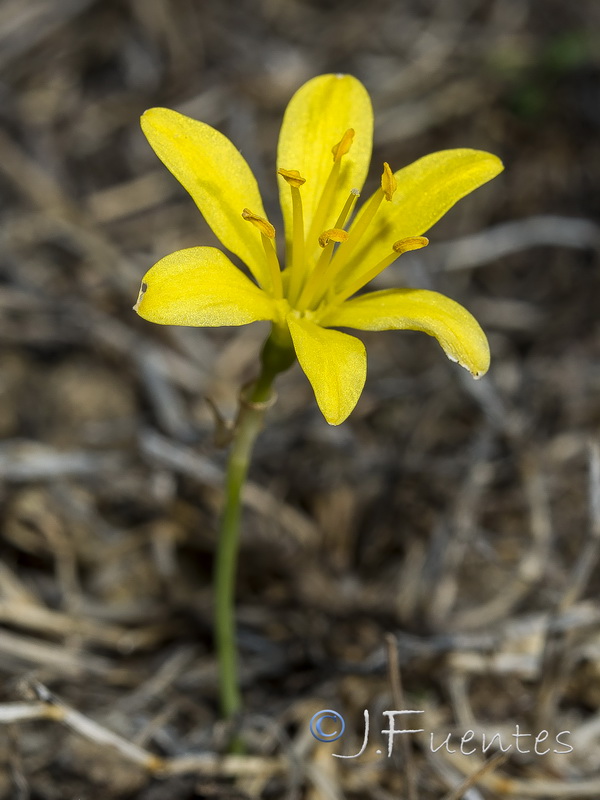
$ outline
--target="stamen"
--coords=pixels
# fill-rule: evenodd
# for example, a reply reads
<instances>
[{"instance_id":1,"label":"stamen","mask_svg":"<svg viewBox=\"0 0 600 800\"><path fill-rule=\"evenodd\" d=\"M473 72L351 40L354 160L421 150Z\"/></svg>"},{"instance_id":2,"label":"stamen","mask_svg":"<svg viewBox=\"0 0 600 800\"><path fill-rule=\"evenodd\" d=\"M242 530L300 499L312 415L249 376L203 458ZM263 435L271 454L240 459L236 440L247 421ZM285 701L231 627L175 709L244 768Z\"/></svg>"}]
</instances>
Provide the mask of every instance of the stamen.
<instances>
[{"instance_id":1,"label":"stamen","mask_svg":"<svg viewBox=\"0 0 600 800\"><path fill-rule=\"evenodd\" d=\"M388 163L384 162L383 172L381 178L381 188L376 191L357 220L355 225L350 231L350 237L348 243L336 253L332 265L333 274L339 279L342 275L343 271L349 264L361 239L373 220L384 197L390 202L397 187L397 183Z\"/></svg>"},{"instance_id":2,"label":"stamen","mask_svg":"<svg viewBox=\"0 0 600 800\"><path fill-rule=\"evenodd\" d=\"M338 228L334 228L326 231L320 235L318 240L321 247L325 248L330 241L337 243L346 241L348 238L348 234L345 230Z\"/></svg>"},{"instance_id":3,"label":"stamen","mask_svg":"<svg viewBox=\"0 0 600 800\"><path fill-rule=\"evenodd\" d=\"M326 231L319 236L319 244L323 249L315 267L308 278L298 299L297 306L298 310L303 310L313 304L315 299L319 296L322 291L326 281L333 251L335 244L346 241L348 237L348 233L342 229L335 228Z\"/></svg>"},{"instance_id":4,"label":"stamen","mask_svg":"<svg viewBox=\"0 0 600 800\"><path fill-rule=\"evenodd\" d=\"M350 150L355 133L354 129L350 128L345 131L340 141L332 148L333 160L334 162L322 193L314 215L306 241L309 246L312 241L314 241L325 226L340 175L342 157Z\"/></svg>"},{"instance_id":5,"label":"stamen","mask_svg":"<svg viewBox=\"0 0 600 800\"><path fill-rule=\"evenodd\" d=\"M273 292L276 299L281 299L283 296L283 286L281 274L281 270L275 248L274 239L269 238L263 234L261 234L262 241L271 275L273 286Z\"/></svg>"},{"instance_id":6,"label":"stamen","mask_svg":"<svg viewBox=\"0 0 600 800\"><path fill-rule=\"evenodd\" d=\"M283 286L280 267L275 248L275 229L273 225L264 218L256 214L245 208L242 212L242 217L254 225L260 232L267 263L271 275L273 294L276 299L281 299L283 296Z\"/></svg>"},{"instance_id":7,"label":"stamen","mask_svg":"<svg viewBox=\"0 0 600 800\"><path fill-rule=\"evenodd\" d=\"M304 236L304 221L302 201L299 189L306 181L297 170L278 169L278 174L284 178L290 187L292 202L292 234L289 272L288 296L291 302L295 301L300 291L305 249Z\"/></svg>"},{"instance_id":8,"label":"stamen","mask_svg":"<svg viewBox=\"0 0 600 800\"><path fill-rule=\"evenodd\" d=\"M429 244L429 240L425 237L408 237L393 243L393 252L387 256L370 269L355 278L355 280L347 284L342 291L335 295L332 301L338 304L342 302L354 294L360 289L376 277L395 261L399 256L406 252L423 248Z\"/></svg>"},{"instance_id":9,"label":"stamen","mask_svg":"<svg viewBox=\"0 0 600 800\"><path fill-rule=\"evenodd\" d=\"M371 223L384 197L384 193L382 189L378 189L369 201L351 229L349 233L349 240L344 246L340 248L333 261L332 266L334 265L335 273L338 277L344 268L348 263L362 237Z\"/></svg>"},{"instance_id":10,"label":"stamen","mask_svg":"<svg viewBox=\"0 0 600 800\"><path fill-rule=\"evenodd\" d=\"M397 182L395 177L390 168L388 163L384 161L384 170L381 179L381 187L385 195L387 201L391 201L394 193L397 187Z\"/></svg>"},{"instance_id":11,"label":"stamen","mask_svg":"<svg viewBox=\"0 0 600 800\"><path fill-rule=\"evenodd\" d=\"M344 225L350 214L355 203L360 195L359 189L354 188L350 190L350 194L335 224L335 228L343 228Z\"/></svg>"},{"instance_id":12,"label":"stamen","mask_svg":"<svg viewBox=\"0 0 600 800\"><path fill-rule=\"evenodd\" d=\"M315 241L325 225L328 214L339 178L341 163L339 160L334 162L317 206L306 240L308 247Z\"/></svg>"},{"instance_id":13,"label":"stamen","mask_svg":"<svg viewBox=\"0 0 600 800\"><path fill-rule=\"evenodd\" d=\"M319 243L324 249L319 258L315 267L311 273L297 302L309 305L314 305L314 301L319 299L322 293L330 288L330 276L331 260L335 243L342 243L348 240L349 235L342 227L351 212L353 206L360 194L359 190L353 187L336 222L335 228L327 230L319 236Z\"/></svg>"},{"instance_id":14,"label":"stamen","mask_svg":"<svg viewBox=\"0 0 600 800\"><path fill-rule=\"evenodd\" d=\"M335 228L341 229L349 217L360 194L358 189L354 188L350 190L350 194L336 222ZM322 279L318 285L318 291L328 297L333 293L333 285L330 279L331 261L326 265ZM349 236L346 236L345 242Z\"/></svg>"},{"instance_id":15,"label":"stamen","mask_svg":"<svg viewBox=\"0 0 600 800\"><path fill-rule=\"evenodd\" d=\"M352 144L355 133L354 129L350 128L345 131L341 141L332 147L332 151L334 162L340 161L343 155L347 154Z\"/></svg>"}]
</instances>

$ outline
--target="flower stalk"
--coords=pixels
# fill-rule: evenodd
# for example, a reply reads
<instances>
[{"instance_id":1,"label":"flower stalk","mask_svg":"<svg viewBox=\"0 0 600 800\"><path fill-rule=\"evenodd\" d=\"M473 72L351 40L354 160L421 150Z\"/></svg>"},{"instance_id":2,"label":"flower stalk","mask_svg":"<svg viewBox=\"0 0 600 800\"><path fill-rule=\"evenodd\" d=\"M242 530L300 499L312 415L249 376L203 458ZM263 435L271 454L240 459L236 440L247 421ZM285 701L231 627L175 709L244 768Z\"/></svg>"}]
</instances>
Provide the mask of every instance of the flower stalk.
<instances>
[{"instance_id":1,"label":"flower stalk","mask_svg":"<svg viewBox=\"0 0 600 800\"><path fill-rule=\"evenodd\" d=\"M236 715L242 708L238 671L238 661L235 625L235 583L240 530L242 494L249 468L254 444L263 426L265 413L276 400L272 386L276 375L286 370L294 363L295 357L293 346L275 329L264 345L261 357L261 370L257 379L241 393L239 411L230 451L226 476L225 503L221 519L215 565L215 633L219 672L219 688L221 711L224 718L230 718Z\"/></svg>"}]
</instances>

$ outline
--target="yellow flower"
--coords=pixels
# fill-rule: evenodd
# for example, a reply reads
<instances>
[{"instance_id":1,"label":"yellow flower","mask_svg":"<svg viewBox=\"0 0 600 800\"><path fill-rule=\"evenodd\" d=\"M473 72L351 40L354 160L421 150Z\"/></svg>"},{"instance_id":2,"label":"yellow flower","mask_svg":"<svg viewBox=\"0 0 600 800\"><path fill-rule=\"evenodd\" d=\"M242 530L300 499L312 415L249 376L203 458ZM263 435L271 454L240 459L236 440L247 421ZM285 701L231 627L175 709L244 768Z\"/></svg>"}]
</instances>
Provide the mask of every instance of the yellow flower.
<instances>
[{"instance_id":1,"label":"yellow flower","mask_svg":"<svg viewBox=\"0 0 600 800\"><path fill-rule=\"evenodd\" d=\"M246 276L222 251L211 247L195 247L175 252L161 260L146 273L135 309L144 319L161 324L197 326L237 326L264 319L273 322L272 335L281 347L292 347L312 386L322 414L330 424L339 424L351 413L361 394L366 376L366 352L360 339L334 329L342 326L364 330L414 329L436 337L446 354L479 378L489 367L489 346L477 321L461 306L437 292L409 288L355 294L404 252L427 246L428 240L421 235L437 222L457 201L501 172L501 160L489 153L465 148L435 152L394 173L385 163L380 186L349 223L371 159L373 115L369 96L360 81L348 75L323 75L310 80L296 92L286 110L280 134L277 161L286 243L285 269L281 270L275 240L275 229L266 217L257 183L243 156L223 134L203 123L167 109L152 108L141 117L142 129L156 154L190 194L221 243L247 266L255 281Z\"/></svg>"}]
</instances>

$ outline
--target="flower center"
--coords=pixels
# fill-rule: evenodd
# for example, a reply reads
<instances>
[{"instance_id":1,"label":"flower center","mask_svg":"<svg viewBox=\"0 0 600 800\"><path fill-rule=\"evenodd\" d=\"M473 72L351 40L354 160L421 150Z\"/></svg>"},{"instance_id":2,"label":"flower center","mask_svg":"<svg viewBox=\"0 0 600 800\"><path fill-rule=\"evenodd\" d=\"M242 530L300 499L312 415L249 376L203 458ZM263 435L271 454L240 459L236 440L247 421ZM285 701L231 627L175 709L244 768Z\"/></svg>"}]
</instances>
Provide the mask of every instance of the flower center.
<instances>
[{"instance_id":1,"label":"flower center","mask_svg":"<svg viewBox=\"0 0 600 800\"><path fill-rule=\"evenodd\" d=\"M384 199L390 203L397 188L396 179L387 162L383 166L380 187L362 209L350 230L345 229L360 193L357 189L352 189L337 217L334 227L324 230L326 221L330 219L334 199L339 187L342 157L349 152L355 133L353 129L348 129L337 144L332 148L333 164L325 184L307 235L305 230L301 188L306 181L298 170L280 168L278 172L290 186L292 202L292 225L291 252L285 276L287 280L285 288L275 246L275 229L269 221L245 208L242 217L255 226L260 232L271 277L273 296L280 301L285 296L290 305L301 314L314 312L332 304L338 304L349 298L384 270L403 253L425 247L429 241L424 237L409 237L395 242L387 256L374 265L358 272L352 261L358 246L372 223ZM306 263L306 253L312 253L316 240L323 250L314 264Z\"/></svg>"}]
</instances>

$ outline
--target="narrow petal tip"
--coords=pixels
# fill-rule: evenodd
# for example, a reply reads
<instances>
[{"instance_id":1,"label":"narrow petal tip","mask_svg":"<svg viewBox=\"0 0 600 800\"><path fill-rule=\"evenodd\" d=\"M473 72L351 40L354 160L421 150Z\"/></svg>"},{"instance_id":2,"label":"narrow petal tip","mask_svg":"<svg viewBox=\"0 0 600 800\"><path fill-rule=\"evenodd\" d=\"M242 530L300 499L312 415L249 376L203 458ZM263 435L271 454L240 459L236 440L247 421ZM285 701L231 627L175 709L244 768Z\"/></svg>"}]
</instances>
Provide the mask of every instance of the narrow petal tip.
<instances>
[{"instance_id":1,"label":"narrow petal tip","mask_svg":"<svg viewBox=\"0 0 600 800\"><path fill-rule=\"evenodd\" d=\"M466 326L462 333L462 342L450 342L438 339L446 355L451 361L455 362L468 371L474 380L480 380L489 370L491 358L488 339L477 323L469 330Z\"/></svg>"},{"instance_id":2,"label":"narrow petal tip","mask_svg":"<svg viewBox=\"0 0 600 800\"><path fill-rule=\"evenodd\" d=\"M140 288L139 294L135 304L134 303L133 309L136 313L140 314L140 309L143 298L148 288L147 283L142 282Z\"/></svg>"}]
</instances>

